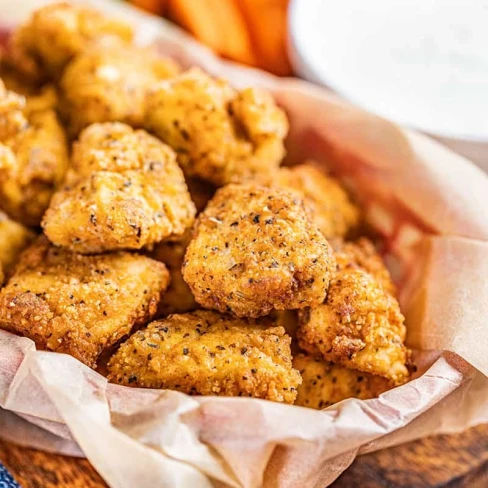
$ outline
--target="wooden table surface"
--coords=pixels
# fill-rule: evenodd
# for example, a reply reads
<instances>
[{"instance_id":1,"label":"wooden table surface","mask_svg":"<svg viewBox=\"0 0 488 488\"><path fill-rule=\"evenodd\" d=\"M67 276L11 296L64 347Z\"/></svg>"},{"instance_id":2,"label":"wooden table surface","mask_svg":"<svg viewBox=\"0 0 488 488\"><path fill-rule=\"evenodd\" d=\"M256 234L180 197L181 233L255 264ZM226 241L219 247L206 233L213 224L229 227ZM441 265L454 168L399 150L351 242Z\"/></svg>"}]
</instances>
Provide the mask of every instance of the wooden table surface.
<instances>
[{"instance_id":1,"label":"wooden table surface","mask_svg":"<svg viewBox=\"0 0 488 488\"><path fill-rule=\"evenodd\" d=\"M368 488L488 488L488 425L482 425L458 435L432 437L361 457L333 484L333 488L349 488L358 486ZM29 488L100 488L106 485L87 460L53 455L19 447L0 441L0 459L10 471L22 487Z\"/></svg>"}]
</instances>

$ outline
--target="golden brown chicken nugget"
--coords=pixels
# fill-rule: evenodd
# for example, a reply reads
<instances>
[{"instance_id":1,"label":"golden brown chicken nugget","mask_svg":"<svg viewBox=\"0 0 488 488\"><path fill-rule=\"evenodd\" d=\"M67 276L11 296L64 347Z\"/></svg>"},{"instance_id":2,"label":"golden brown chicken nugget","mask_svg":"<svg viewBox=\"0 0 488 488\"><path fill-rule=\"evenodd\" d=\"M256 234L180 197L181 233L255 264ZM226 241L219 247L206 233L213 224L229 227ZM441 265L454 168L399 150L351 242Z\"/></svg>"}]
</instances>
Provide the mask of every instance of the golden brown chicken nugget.
<instances>
[{"instance_id":1,"label":"golden brown chicken nugget","mask_svg":"<svg viewBox=\"0 0 488 488\"><path fill-rule=\"evenodd\" d=\"M0 212L0 267L5 273L9 272L16 262L21 251L28 246L35 236L33 232L22 225L10 219L4 213Z\"/></svg>"},{"instance_id":2,"label":"golden brown chicken nugget","mask_svg":"<svg viewBox=\"0 0 488 488\"><path fill-rule=\"evenodd\" d=\"M330 283L325 303L299 312L300 326L297 333L300 347L311 354L319 353L327 360L354 369L388 378L397 385L407 381L409 374L406 366L409 359L409 352L404 344L406 333L404 322L397 300L389 293L385 291L382 285L369 274L359 269L348 269L335 274Z\"/></svg>"},{"instance_id":3,"label":"golden brown chicken nugget","mask_svg":"<svg viewBox=\"0 0 488 488\"><path fill-rule=\"evenodd\" d=\"M61 183L68 168L68 156L66 136L57 118L55 111L48 107L47 99L39 98L26 104L17 104L13 101L16 97L12 92L7 92L0 87L0 207L13 218L26 225L37 226L41 219L57 186ZM23 100L23 97L17 97L17 101ZM6 107L10 105L10 112Z\"/></svg>"},{"instance_id":4,"label":"golden brown chicken nugget","mask_svg":"<svg viewBox=\"0 0 488 488\"><path fill-rule=\"evenodd\" d=\"M360 212L357 206L353 204L345 190L337 180L325 174L310 163L304 163L293 167L281 168L270 177L269 184L274 187L291 192L303 199L305 204L310 211L314 222L326 238L330 239L344 236L358 224Z\"/></svg>"},{"instance_id":5,"label":"golden brown chicken nugget","mask_svg":"<svg viewBox=\"0 0 488 488\"><path fill-rule=\"evenodd\" d=\"M266 320L250 322L209 311L196 311L192 313L170 316L164 320L153 322L146 328L134 334L123 344L109 362L109 381L136 387L173 389L189 394L256 397L280 402L294 403L301 379L297 371L292 368L289 338L282 327L274 327Z\"/></svg>"},{"instance_id":6,"label":"golden brown chicken nugget","mask_svg":"<svg viewBox=\"0 0 488 488\"><path fill-rule=\"evenodd\" d=\"M335 250L335 254L338 270L345 270L353 268L359 268L370 274L373 278L381 284L385 290L393 295L396 295L396 288L393 282L390 274L383 260L376 249L374 245L369 239L363 237L353 242L343 242L336 245Z\"/></svg>"},{"instance_id":7,"label":"golden brown chicken nugget","mask_svg":"<svg viewBox=\"0 0 488 488\"><path fill-rule=\"evenodd\" d=\"M167 161L175 161L175 154L171 148L143 130L135 130L127 124L118 122L108 122L106 123L94 123L81 132L77 141L73 143L72 167L79 175L88 176L97 171L111 171L121 173L130 170L154 171L155 167L168 165Z\"/></svg>"},{"instance_id":8,"label":"golden brown chicken nugget","mask_svg":"<svg viewBox=\"0 0 488 488\"><path fill-rule=\"evenodd\" d=\"M236 185L232 184L219 189L204 211L200 214L194 229L194 236L188 247L183 268L183 277L190 287L198 303L204 307L232 313L238 316L257 317L266 315L273 310L291 310L319 304L323 302L335 264L331 249L325 238L311 222L302 202L281 191L249 184Z\"/></svg>"},{"instance_id":9,"label":"golden brown chicken nugget","mask_svg":"<svg viewBox=\"0 0 488 488\"><path fill-rule=\"evenodd\" d=\"M91 367L95 367L99 355L107 348L113 345L136 327L148 322L156 311L160 296L168 285L169 275L164 265L144 256L122 252L95 256L83 256L52 246L45 237L41 237L23 253L13 275L0 293L0 327L30 338L41 348L70 354Z\"/></svg>"},{"instance_id":10,"label":"golden brown chicken nugget","mask_svg":"<svg viewBox=\"0 0 488 488\"><path fill-rule=\"evenodd\" d=\"M184 313L199 308L190 289L183 279L181 268L183 263L186 250L190 239L191 233L187 232L181 240L164 242L157 245L151 255L152 258L164 263L168 269L171 277L170 284L167 290L161 299L156 316L157 318L166 316L173 313Z\"/></svg>"},{"instance_id":11,"label":"golden brown chicken nugget","mask_svg":"<svg viewBox=\"0 0 488 488\"><path fill-rule=\"evenodd\" d=\"M266 92L252 88L237 92L224 80L212 78L199 69L193 69L174 78L160 83L149 92L147 106L146 126L165 142L171 145L178 154L178 160L186 175L207 180L218 186L233 182L241 182L259 175L270 174L278 167L285 153L283 142L288 130L288 123L284 112L278 108L270 95Z\"/></svg>"},{"instance_id":12,"label":"golden brown chicken nugget","mask_svg":"<svg viewBox=\"0 0 488 488\"><path fill-rule=\"evenodd\" d=\"M318 409L322 409L348 398L356 398L364 400L376 397L393 386L387 379L347 368L343 366L325 361L321 358L312 355L300 354L293 358L293 366L300 372L303 381L299 387L296 401L297 405Z\"/></svg>"},{"instance_id":13,"label":"golden brown chicken nugget","mask_svg":"<svg viewBox=\"0 0 488 488\"><path fill-rule=\"evenodd\" d=\"M176 75L178 68L174 62L161 56L154 50L110 42L105 42L93 46L77 56L69 64L64 72L60 82L61 94L60 111L69 124L70 134L75 135L92 123L118 121L127 123L133 126L142 126L145 110L146 95L149 88L158 81Z\"/></svg>"},{"instance_id":14,"label":"golden brown chicken nugget","mask_svg":"<svg viewBox=\"0 0 488 488\"><path fill-rule=\"evenodd\" d=\"M10 60L18 70L36 80L51 78L57 79L61 74L65 66L74 56L82 51L93 41L102 37L113 37L121 42L130 43L133 37L132 27L110 16L106 16L96 10L83 6L66 3L56 3L36 10L26 22L15 30L12 36L10 46Z\"/></svg>"},{"instance_id":15,"label":"golden brown chicken nugget","mask_svg":"<svg viewBox=\"0 0 488 488\"><path fill-rule=\"evenodd\" d=\"M73 169L64 188L55 194L42 222L45 233L54 244L82 253L96 253L113 250L149 248L166 238L182 236L193 223L195 210L186 186L183 174L176 161L176 156L170 147L141 130L135 131L127 125L118 123L106 123L89 126L82 134L79 143L75 145L73 157Z\"/></svg>"}]
</instances>

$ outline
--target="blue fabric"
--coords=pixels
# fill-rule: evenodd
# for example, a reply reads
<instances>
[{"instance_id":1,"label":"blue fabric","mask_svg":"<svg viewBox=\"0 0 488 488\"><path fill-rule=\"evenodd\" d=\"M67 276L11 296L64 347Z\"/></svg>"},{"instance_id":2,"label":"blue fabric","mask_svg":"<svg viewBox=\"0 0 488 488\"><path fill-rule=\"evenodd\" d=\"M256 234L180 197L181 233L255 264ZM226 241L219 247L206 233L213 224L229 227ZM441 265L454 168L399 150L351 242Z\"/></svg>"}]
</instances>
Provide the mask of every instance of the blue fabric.
<instances>
[{"instance_id":1,"label":"blue fabric","mask_svg":"<svg viewBox=\"0 0 488 488\"><path fill-rule=\"evenodd\" d=\"M20 485L17 483L6 469L2 463L0 461L0 488L20 488Z\"/></svg>"}]
</instances>

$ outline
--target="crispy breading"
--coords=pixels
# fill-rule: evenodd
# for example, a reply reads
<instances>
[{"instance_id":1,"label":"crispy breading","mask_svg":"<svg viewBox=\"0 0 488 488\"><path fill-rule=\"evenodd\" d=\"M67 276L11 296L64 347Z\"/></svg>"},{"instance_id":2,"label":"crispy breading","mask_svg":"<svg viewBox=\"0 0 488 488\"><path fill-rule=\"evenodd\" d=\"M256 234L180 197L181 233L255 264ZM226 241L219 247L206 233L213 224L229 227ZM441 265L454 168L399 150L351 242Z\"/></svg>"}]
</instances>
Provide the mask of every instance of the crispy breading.
<instances>
[{"instance_id":1,"label":"crispy breading","mask_svg":"<svg viewBox=\"0 0 488 488\"><path fill-rule=\"evenodd\" d=\"M212 78L200 70L195 68L155 86L148 95L147 107L146 126L177 151L179 162L187 176L196 177L209 181L219 186L232 182L242 182L258 175L271 174L280 164L285 152L283 142L288 130L288 123L284 112L278 108L270 95L266 92L253 88L237 91L232 88L225 80Z\"/></svg>"},{"instance_id":2,"label":"crispy breading","mask_svg":"<svg viewBox=\"0 0 488 488\"><path fill-rule=\"evenodd\" d=\"M64 3L56 3L36 10L28 20L14 31L10 43L10 59L13 65L21 72L38 81L48 78L57 79L61 74L65 66L74 56L82 51L93 41L102 37L113 37L123 43L131 43L133 36L132 29L129 25L110 16L106 16L96 10L83 6Z\"/></svg>"},{"instance_id":3,"label":"crispy breading","mask_svg":"<svg viewBox=\"0 0 488 488\"><path fill-rule=\"evenodd\" d=\"M186 182L193 202L194 202L197 212L199 213L204 210L206 206L215 193L216 189L213 185L205 181L201 180L197 178L186 178Z\"/></svg>"},{"instance_id":4,"label":"crispy breading","mask_svg":"<svg viewBox=\"0 0 488 488\"><path fill-rule=\"evenodd\" d=\"M96 123L89 126L80 133L79 138L73 145L72 164L74 171L83 176L88 176L97 171L111 171L121 173L130 170L139 170L150 171L159 166L169 164L167 161L175 161L175 154L171 148L143 130L135 130L125 123L113 122L106 123Z\"/></svg>"},{"instance_id":5,"label":"crispy breading","mask_svg":"<svg viewBox=\"0 0 488 488\"><path fill-rule=\"evenodd\" d=\"M293 358L293 366L300 372L303 381L299 387L296 401L297 405L318 409L322 409L348 398L368 399L375 398L393 386L387 379L358 371L325 361L321 358L311 355L299 354Z\"/></svg>"},{"instance_id":6,"label":"crispy breading","mask_svg":"<svg viewBox=\"0 0 488 488\"><path fill-rule=\"evenodd\" d=\"M69 124L70 134L75 135L92 123L118 121L138 127L142 126L145 110L145 102L148 89L158 81L175 75L178 70L177 65L172 61L159 55L155 50L109 42L104 42L93 46L77 56L71 61L64 72L60 82L61 95L60 111Z\"/></svg>"},{"instance_id":7,"label":"crispy breading","mask_svg":"<svg viewBox=\"0 0 488 488\"><path fill-rule=\"evenodd\" d=\"M209 311L198 311L191 313L171 316L164 320L153 322L146 328L134 334L123 344L109 362L109 380L117 383L138 387L175 389L189 394L256 397L280 402L293 403L301 380L299 374L292 367L289 338L282 327L274 327L266 320L256 322L239 319Z\"/></svg>"},{"instance_id":8,"label":"crispy breading","mask_svg":"<svg viewBox=\"0 0 488 488\"><path fill-rule=\"evenodd\" d=\"M396 288L386 267L384 262L373 244L369 239L363 237L353 242L345 242L337 243L334 249L338 270L345 270L353 268L358 268L363 270L372 275L374 279L380 283L386 291L394 295L396 294Z\"/></svg>"},{"instance_id":9,"label":"crispy breading","mask_svg":"<svg viewBox=\"0 0 488 488\"><path fill-rule=\"evenodd\" d=\"M4 273L8 273L15 264L21 251L34 239L35 235L33 232L22 225L12 220L6 215L0 211L0 268L3 269Z\"/></svg>"},{"instance_id":10,"label":"crispy breading","mask_svg":"<svg viewBox=\"0 0 488 488\"><path fill-rule=\"evenodd\" d=\"M404 383L409 375L406 365L409 358L409 352L404 345L406 330L397 300L389 293L384 290L383 286L370 275L362 270L354 268L347 268L336 273L330 283L325 303L299 312L300 326L297 333L300 347L311 354L320 353L327 360L355 369L388 378L396 384Z\"/></svg>"},{"instance_id":11,"label":"crispy breading","mask_svg":"<svg viewBox=\"0 0 488 488\"><path fill-rule=\"evenodd\" d=\"M156 318L163 317L173 313L184 313L199 308L190 289L183 279L181 268L183 263L186 250L192 233L188 232L180 240L164 242L157 245L154 250L150 255L153 258L164 263L168 269L171 277L170 284L159 305Z\"/></svg>"},{"instance_id":12,"label":"crispy breading","mask_svg":"<svg viewBox=\"0 0 488 488\"><path fill-rule=\"evenodd\" d=\"M12 276L0 293L0 327L31 338L41 348L70 354L89 366L94 368L101 352L114 344L136 327L146 323L153 317L162 292L166 289L169 281L169 274L164 265L147 257L123 252L93 256L84 256L53 247L43 235L22 254Z\"/></svg>"},{"instance_id":13,"label":"crispy breading","mask_svg":"<svg viewBox=\"0 0 488 488\"><path fill-rule=\"evenodd\" d=\"M57 118L55 111L50 108L47 93L25 103L23 98L4 90L2 84L0 91L0 207L15 219L27 225L38 226L54 191L63 179L68 167L68 157L66 136Z\"/></svg>"},{"instance_id":14,"label":"crispy breading","mask_svg":"<svg viewBox=\"0 0 488 488\"><path fill-rule=\"evenodd\" d=\"M93 124L81 134L80 141L75 145L73 157L73 169L64 188L55 194L42 222L45 233L54 244L82 253L94 253L124 249L139 249L152 246L164 239L181 236L193 224L195 209L186 186L183 174L176 161L176 157L171 148L142 130L135 131L127 125L119 123Z\"/></svg>"},{"instance_id":15,"label":"crispy breading","mask_svg":"<svg viewBox=\"0 0 488 488\"><path fill-rule=\"evenodd\" d=\"M352 203L347 193L341 185L339 181L325 174L310 163L304 163L293 167L281 168L269 178L267 184L280 189L291 192L303 199L305 204L310 211L314 222L326 238L330 239L344 236L358 224L360 213L358 207Z\"/></svg>"},{"instance_id":16,"label":"crispy breading","mask_svg":"<svg viewBox=\"0 0 488 488\"><path fill-rule=\"evenodd\" d=\"M331 273L336 267L330 246L316 227L311 223L302 202L281 191L251 184L232 184L219 189L204 211L200 215L195 226L193 239L188 246L183 267L183 275L198 303L204 307L232 313L238 316L257 317L266 315L273 310L283 310L296 309L320 304L324 300Z\"/></svg>"}]
</instances>

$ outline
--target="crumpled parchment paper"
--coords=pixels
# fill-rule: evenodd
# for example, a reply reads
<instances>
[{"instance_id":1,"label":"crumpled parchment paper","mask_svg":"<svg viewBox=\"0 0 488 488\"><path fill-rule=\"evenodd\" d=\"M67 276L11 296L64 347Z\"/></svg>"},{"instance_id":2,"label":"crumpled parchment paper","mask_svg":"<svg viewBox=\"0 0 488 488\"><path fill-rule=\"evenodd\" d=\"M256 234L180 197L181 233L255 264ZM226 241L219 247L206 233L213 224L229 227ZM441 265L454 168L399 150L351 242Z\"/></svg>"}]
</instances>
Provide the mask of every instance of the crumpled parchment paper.
<instances>
[{"instance_id":1,"label":"crumpled parchment paper","mask_svg":"<svg viewBox=\"0 0 488 488\"><path fill-rule=\"evenodd\" d=\"M351 106L325 90L295 79L281 80L258 71L223 62L175 28L117 2L98 1L97 6L127 17L138 26L140 42L152 42L186 66L197 64L215 74L225 76L238 86L257 85L269 88L288 113L292 128L288 143L289 163L312 157L325 164L353 188L366 211L369 222L383 235L388 251L387 258L400 284L402 306L407 318L409 344L419 368L412 381L369 401L350 399L320 411L254 399L187 396L178 392L134 389L108 384L105 378L69 356L36 350L32 341L0 330L0 436L18 443L68 455L85 455L112 487L176 487L189 486L272 487L327 487L353 460L355 456L432 434L457 432L488 420L488 263L488 177L474 165L427 138ZM0 26L4 33L44 0L28 0L20 5L0 0Z\"/></svg>"}]
</instances>

